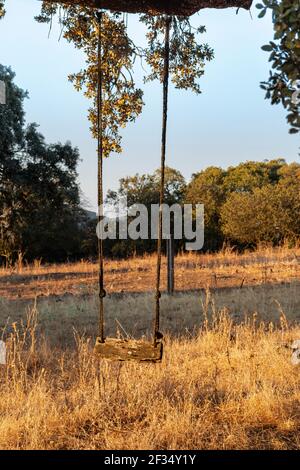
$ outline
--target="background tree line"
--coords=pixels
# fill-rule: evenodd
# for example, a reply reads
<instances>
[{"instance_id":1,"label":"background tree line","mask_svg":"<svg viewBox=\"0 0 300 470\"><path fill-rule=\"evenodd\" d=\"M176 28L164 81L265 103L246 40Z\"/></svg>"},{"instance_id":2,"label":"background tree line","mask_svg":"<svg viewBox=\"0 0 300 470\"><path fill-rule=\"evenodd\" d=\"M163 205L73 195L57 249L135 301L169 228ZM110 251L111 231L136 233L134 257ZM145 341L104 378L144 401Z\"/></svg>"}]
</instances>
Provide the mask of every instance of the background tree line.
<instances>
[{"instance_id":1,"label":"background tree line","mask_svg":"<svg viewBox=\"0 0 300 470\"><path fill-rule=\"evenodd\" d=\"M296 163L287 164L284 159L279 159L261 162L250 161L224 169L212 166L192 175L191 181L187 184L179 171L169 168L167 170L165 201L169 204L180 203L188 203L192 204L203 203L205 208L205 239L204 250L215 251L220 249L226 244L235 245L238 249L253 248L262 243L277 245L287 242L294 246L300 239L300 164ZM158 202L158 169L154 174L138 175L121 179L119 188L117 192L108 192L107 203L113 204L126 194L129 204L143 203L148 207L152 204ZM140 240L136 242L120 240L115 242L112 249L114 254L127 255L133 252L143 253L155 250L155 242ZM177 251L184 249L183 241L176 241Z\"/></svg>"},{"instance_id":2,"label":"background tree line","mask_svg":"<svg viewBox=\"0 0 300 470\"><path fill-rule=\"evenodd\" d=\"M10 68L0 66L0 80L5 81L7 90L7 104L0 108L0 261L13 262L20 252L27 260L42 258L45 262L96 256L96 221L81 207L79 186L77 178L78 150L69 143L48 144L35 123L25 124L24 101L28 95L14 83L14 74ZM193 175L188 184L180 172L171 168L166 168L166 184L165 199L168 204L201 203L205 204L205 250L219 250L225 243L234 244L239 248L254 247L263 242L278 245L288 240L292 244L297 243L300 237L300 165L296 163L287 164L284 159L258 162L251 161L227 168L209 167ZM141 202L148 208L159 201L159 187L160 175L158 170L151 174L129 176L120 180L118 190L108 192L106 202L108 206L116 206L122 196L127 196L128 206ZM156 247L155 240L107 240L105 247L106 255L122 257L154 251ZM183 240L175 243L177 251L183 249Z\"/></svg>"}]
</instances>

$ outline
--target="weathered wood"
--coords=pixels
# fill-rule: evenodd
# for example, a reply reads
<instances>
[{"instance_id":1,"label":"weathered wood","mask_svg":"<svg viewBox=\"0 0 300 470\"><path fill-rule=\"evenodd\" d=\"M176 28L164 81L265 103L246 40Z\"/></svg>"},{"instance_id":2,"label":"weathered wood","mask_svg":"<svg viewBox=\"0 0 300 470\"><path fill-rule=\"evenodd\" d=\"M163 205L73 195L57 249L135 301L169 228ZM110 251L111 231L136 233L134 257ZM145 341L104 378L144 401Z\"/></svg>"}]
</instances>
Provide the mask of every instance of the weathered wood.
<instances>
[{"instance_id":1,"label":"weathered wood","mask_svg":"<svg viewBox=\"0 0 300 470\"><path fill-rule=\"evenodd\" d=\"M158 342L155 347L154 344L146 341L125 339L106 338L104 343L101 343L100 338L97 338L94 350L97 356L108 359L118 361L126 361L131 360L141 362L158 362L162 361L163 347L162 342Z\"/></svg>"},{"instance_id":2,"label":"weathered wood","mask_svg":"<svg viewBox=\"0 0 300 470\"><path fill-rule=\"evenodd\" d=\"M117 11L132 13L166 14L175 15L189 16L204 8L226 8L231 7L249 9L253 1L254 0L43 0L49 3L57 3L73 5L80 5L106 9Z\"/></svg>"}]
</instances>

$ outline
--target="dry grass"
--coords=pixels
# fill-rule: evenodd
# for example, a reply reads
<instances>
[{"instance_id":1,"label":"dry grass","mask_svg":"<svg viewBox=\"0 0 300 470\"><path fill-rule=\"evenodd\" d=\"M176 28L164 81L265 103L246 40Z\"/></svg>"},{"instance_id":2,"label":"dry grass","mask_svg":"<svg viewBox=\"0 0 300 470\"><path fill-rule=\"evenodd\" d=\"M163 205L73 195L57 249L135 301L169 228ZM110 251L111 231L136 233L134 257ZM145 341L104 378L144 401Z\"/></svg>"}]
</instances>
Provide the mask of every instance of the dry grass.
<instances>
[{"instance_id":1,"label":"dry grass","mask_svg":"<svg viewBox=\"0 0 300 470\"><path fill-rule=\"evenodd\" d=\"M45 340L36 339L36 310L32 308L23 327L14 326L8 334L8 365L2 372L0 390L0 449L233 449L288 449L300 448L300 415L299 410L300 388L299 370L290 365L290 351L284 346L300 335L299 327L288 327L285 317L281 315L281 327L276 329L272 323L258 323L255 317L235 325L226 310L216 311L211 303L204 314L202 327L192 337L166 338L164 361L160 365L118 364L95 360L91 351L91 341L75 334L76 344L75 349L50 348Z\"/></svg>"},{"instance_id":2,"label":"dry grass","mask_svg":"<svg viewBox=\"0 0 300 470\"><path fill-rule=\"evenodd\" d=\"M0 299L0 325L8 350L7 365L0 368L0 449L300 449L300 369L291 365L289 344L300 337L300 328L297 324L300 314L300 284L296 282L272 284L269 280L241 288L217 289L180 293L172 297L162 296L162 328L165 333L165 355L162 363L155 365L128 363L122 364L99 361L93 356L92 349L97 327L97 295L76 297L71 295L42 297L34 301ZM153 309L154 296L146 293L132 295L114 294L106 299L107 320L106 330L109 334L148 335ZM247 259L228 255L225 262L220 256L206 258L213 270L230 263L232 271ZM274 266L289 263L299 255L272 253ZM259 254L249 256L247 270L262 262ZM23 276L41 275L41 271L55 269L39 267L35 274L30 266ZM135 260L127 264L129 271L136 264L141 268L141 260ZM284 280L289 279L290 274L287 268ZM180 258L181 262L186 263L192 260Z\"/></svg>"},{"instance_id":3,"label":"dry grass","mask_svg":"<svg viewBox=\"0 0 300 470\"><path fill-rule=\"evenodd\" d=\"M215 254L199 254L192 252L178 256L175 261L175 282L177 290L182 291L211 288L216 289L230 287L253 286L270 283L274 284L299 279L300 275L300 249L291 250L284 248L275 249L267 248L252 252L247 252L242 255L229 250ZM21 261L10 269L0 268L0 296L12 299L31 299L56 295L60 296L68 294L77 295L91 295L97 291L97 264L85 261L65 264L43 265L38 261L31 265L24 265ZM109 293L134 292L148 292L152 290L155 282L156 262L156 256L137 257L129 260L108 260L105 264L106 286ZM162 270L162 288L166 287L166 261L164 258Z\"/></svg>"}]
</instances>

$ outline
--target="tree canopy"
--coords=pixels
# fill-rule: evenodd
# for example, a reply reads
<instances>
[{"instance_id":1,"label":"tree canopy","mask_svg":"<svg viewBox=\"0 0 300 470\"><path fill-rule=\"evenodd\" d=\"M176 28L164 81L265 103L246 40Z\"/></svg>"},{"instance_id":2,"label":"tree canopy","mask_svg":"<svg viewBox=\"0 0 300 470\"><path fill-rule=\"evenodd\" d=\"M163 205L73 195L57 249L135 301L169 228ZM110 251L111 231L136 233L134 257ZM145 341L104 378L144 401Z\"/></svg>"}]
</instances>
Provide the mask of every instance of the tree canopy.
<instances>
[{"instance_id":1,"label":"tree canopy","mask_svg":"<svg viewBox=\"0 0 300 470\"><path fill-rule=\"evenodd\" d=\"M0 65L0 79L5 82L7 90L7 103L0 108L0 256L12 261L19 251L31 258L42 257L46 259L64 259L78 250L79 224L81 217L79 190L77 179L77 165L79 158L79 152L69 142L65 143L47 144L35 123L25 125L24 99L28 97L28 93L19 88L14 82L15 75L10 68Z\"/></svg>"},{"instance_id":2,"label":"tree canopy","mask_svg":"<svg viewBox=\"0 0 300 470\"><path fill-rule=\"evenodd\" d=\"M296 163L288 165L283 158L275 160L260 162L249 161L227 169L215 167L209 167L202 171L193 175L192 179L187 187L185 202L195 203L204 203L205 209L205 249L219 249L225 241L242 246L254 246L262 241L277 244L289 239L293 244L300 236L299 218L300 214L300 165Z\"/></svg>"},{"instance_id":3,"label":"tree canopy","mask_svg":"<svg viewBox=\"0 0 300 470\"><path fill-rule=\"evenodd\" d=\"M103 27L101 31L102 54L103 94L103 113L104 155L108 157L111 152L122 152L120 129L136 119L142 111L143 105L143 91L135 85L134 77L135 69L134 65L137 58L146 64L149 70L145 75L145 81L150 81L156 79L162 80L164 53L163 37L164 27L164 16L141 15L139 20L147 26L147 38L148 44L146 48L138 47L129 36L124 14L104 12L103 17ZM89 117L94 138L97 134L96 117L97 85L97 47L98 29L95 10L85 6L75 5L66 5L57 17L63 29L63 36L76 47L84 51L86 58L86 68L68 76L78 91L84 90L86 96L91 99L93 104L89 111ZM206 44L201 44L201 37L205 32L205 27L193 28L188 18L173 16L171 23L170 54L170 76L177 89L188 89L200 93L199 79L203 76L206 62L213 59L213 50ZM58 5L43 1L41 13L36 19L40 22L50 23L59 11Z\"/></svg>"},{"instance_id":4,"label":"tree canopy","mask_svg":"<svg viewBox=\"0 0 300 470\"><path fill-rule=\"evenodd\" d=\"M287 110L287 118L290 128L290 133L296 133L300 131L300 93L297 93L300 89L300 7L299 0L263 0L263 3L256 4L260 12L259 17L263 17L269 9L271 10L275 32L274 35L274 40L263 46L263 50L270 53L269 60L272 67L268 81L262 82L261 86L266 92L266 98L271 100L272 105L281 103Z\"/></svg>"}]
</instances>

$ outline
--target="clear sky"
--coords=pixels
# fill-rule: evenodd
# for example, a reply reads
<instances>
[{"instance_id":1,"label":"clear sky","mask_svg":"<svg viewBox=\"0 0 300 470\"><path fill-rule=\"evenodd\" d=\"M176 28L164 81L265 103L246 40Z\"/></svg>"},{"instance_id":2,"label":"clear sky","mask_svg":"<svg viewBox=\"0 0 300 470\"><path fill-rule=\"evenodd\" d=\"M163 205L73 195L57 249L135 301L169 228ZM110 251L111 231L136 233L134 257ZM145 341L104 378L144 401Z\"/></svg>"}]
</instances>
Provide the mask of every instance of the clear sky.
<instances>
[{"instance_id":1,"label":"clear sky","mask_svg":"<svg viewBox=\"0 0 300 470\"><path fill-rule=\"evenodd\" d=\"M237 16L235 9L219 10L204 10L192 18L193 26L206 25L207 33L202 38L215 49L215 60L208 64L201 85L203 93L199 95L171 88L170 97L167 164L179 169L188 180L193 173L210 165L216 165L224 167L248 160L261 160L282 157L289 161L298 160L299 135L289 135L284 110L279 106L273 107L264 98L264 93L259 86L259 82L267 78L269 73L268 54L262 51L261 46L272 39L272 25L270 15L261 20L257 19L257 10L253 7L251 16L248 11L240 10ZM10 65L17 74L16 83L29 91L30 97L25 104L28 122L40 123L40 130L49 142L70 140L74 146L78 146L82 160L79 167L79 178L82 189L92 208L96 208L96 146L90 134L87 118L88 101L67 81L67 74L80 70L84 64L84 56L61 38L59 42L59 28L54 25L48 38L48 26L35 23L33 16L39 12L40 0L7 0L7 16L0 22L0 63ZM145 105L143 114L134 124L130 124L123 133L124 152L119 156L113 156L105 162L105 188L117 188L119 179L124 176L152 171L159 166L160 154L161 97L161 88L158 84L152 83L145 86ZM137 43L142 43L144 35L143 26L138 23L136 16L130 15L129 20L129 31ZM137 83L141 85L142 72L137 74Z\"/></svg>"}]
</instances>

